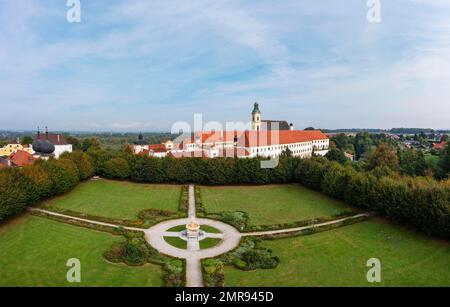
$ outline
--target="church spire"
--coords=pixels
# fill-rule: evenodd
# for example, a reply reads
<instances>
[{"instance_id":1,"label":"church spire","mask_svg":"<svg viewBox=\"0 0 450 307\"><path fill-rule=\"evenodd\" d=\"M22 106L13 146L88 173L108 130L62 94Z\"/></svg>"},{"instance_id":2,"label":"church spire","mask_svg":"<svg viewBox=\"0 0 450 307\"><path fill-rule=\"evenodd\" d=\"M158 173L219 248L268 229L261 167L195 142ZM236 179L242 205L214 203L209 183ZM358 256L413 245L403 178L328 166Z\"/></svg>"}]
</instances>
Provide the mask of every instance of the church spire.
<instances>
[{"instance_id":1,"label":"church spire","mask_svg":"<svg viewBox=\"0 0 450 307\"><path fill-rule=\"evenodd\" d=\"M259 113L261 113L260 109L259 111L259 106L258 102L255 102L254 104L254 108L252 114Z\"/></svg>"},{"instance_id":2,"label":"church spire","mask_svg":"<svg viewBox=\"0 0 450 307\"><path fill-rule=\"evenodd\" d=\"M254 131L258 131L261 130L261 120L262 122L261 115L261 111L260 111L258 102L255 102L254 104L254 108L252 112L252 128Z\"/></svg>"}]
</instances>

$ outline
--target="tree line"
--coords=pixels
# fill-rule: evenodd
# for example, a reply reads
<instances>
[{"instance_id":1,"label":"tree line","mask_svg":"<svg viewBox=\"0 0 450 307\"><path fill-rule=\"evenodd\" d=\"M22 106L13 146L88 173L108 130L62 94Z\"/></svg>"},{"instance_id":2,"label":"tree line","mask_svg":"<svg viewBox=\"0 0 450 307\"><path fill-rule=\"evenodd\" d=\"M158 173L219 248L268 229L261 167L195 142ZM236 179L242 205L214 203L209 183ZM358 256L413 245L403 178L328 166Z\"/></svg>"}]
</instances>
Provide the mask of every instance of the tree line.
<instances>
[{"instance_id":1,"label":"tree line","mask_svg":"<svg viewBox=\"0 0 450 307\"><path fill-rule=\"evenodd\" d=\"M379 165L374 164L370 170L360 169L352 164L343 164L323 158L301 159L286 155L280 158L278 166L272 169L261 168L261 158L244 159L224 158L209 159L199 158L156 158L134 155L127 151L110 152L96 146L90 148L85 152L78 151L63 154L58 160L52 159L47 161L39 160L33 165L19 169L15 168L0 170L0 221L20 213L28 206L36 203L45 198L63 194L73 188L81 181L88 179L94 175L99 175L106 178L146 183L193 183L205 185L269 184L290 183L297 182L355 206L380 213L396 221L412 225L426 233L449 238L450 232L450 180L438 181L430 177L417 177L403 176L389 168L389 164L396 163L390 159L374 159Z\"/></svg>"}]
</instances>

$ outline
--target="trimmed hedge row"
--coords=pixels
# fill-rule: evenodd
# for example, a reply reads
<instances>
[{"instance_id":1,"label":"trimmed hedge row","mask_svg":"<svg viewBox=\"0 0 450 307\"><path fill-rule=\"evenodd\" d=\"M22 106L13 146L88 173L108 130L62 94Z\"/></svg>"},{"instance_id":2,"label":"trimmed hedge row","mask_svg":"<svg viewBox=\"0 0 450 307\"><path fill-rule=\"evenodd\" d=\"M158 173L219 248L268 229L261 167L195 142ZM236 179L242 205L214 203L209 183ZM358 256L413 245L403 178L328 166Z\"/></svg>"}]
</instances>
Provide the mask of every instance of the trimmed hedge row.
<instances>
[{"instance_id":1,"label":"trimmed hedge row","mask_svg":"<svg viewBox=\"0 0 450 307\"><path fill-rule=\"evenodd\" d=\"M297 181L304 185L323 192L333 197L344 201L351 205L380 213L395 221L413 226L427 234L449 238L450 234L450 180L440 182L428 177L402 177L395 174L387 176L383 176L384 171L379 169L369 172L357 172L351 167L345 167L339 164L325 159L318 158L309 160L300 160L297 172Z\"/></svg>"},{"instance_id":2,"label":"trimmed hedge row","mask_svg":"<svg viewBox=\"0 0 450 307\"><path fill-rule=\"evenodd\" d=\"M187 185L183 185L181 189L179 203L179 207L178 211L183 213L186 214L188 213L189 199L189 189Z\"/></svg>"},{"instance_id":3,"label":"trimmed hedge row","mask_svg":"<svg viewBox=\"0 0 450 307\"><path fill-rule=\"evenodd\" d=\"M341 222L323 226L319 226L306 229L292 232L273 234L258 237L263 240L273 240L277 239L293 237L306 235L310 235L339 228L345 226L355 224L364 221L368 220L370 218L367 216L361 216L349 219Z\"/></svg>"},{"instance_id":4,"label":"trimmed hedge row","mask_svg":"<svg viewBox=\"0 0 450 307\"><path fill-rule=\"evenodd\" d=\"M80 181L91 177L94 173L94 168L90 156L81 152L73 152L75 153L65 154L57 160L51 159L47 161L39 160L33 165L22 168L8 168L0 171L0 222L23 211L28 206L36 203L46 197L51 197L65 193L77 185Z\"/></svg>"},{"instance_id":5,"label":"trimmed hedge row","mask_svg":"<svg viewBox=\"0 0 450 307\"><path fill-rule=\"evenodd\" d=\"M290 157L281 157L278 166L272 169L261 168L261 158L245 159L221 158L214 159L192 158L184 158L180 159L168 158L162 159L129 155L123 157L131 170L130 179L138 182L171 183L193 183L207 185L264 184L286 183L297 182L309 187L323 192L337 199L343 200L354 206L369 210L378 212L396 221L414 226L425 233L450 238L450 180L444 181L437 181L428 177L402 177L396 173L384 168L376 168L370 172L356 170L352 165L344 166L324 158L301 159Z\"/></svg>"},{"instance_id":6,"label":"trimmed hedge row","mask_svg":"<svg viewBox=\"0 0 450 307\"><path fill-rule=\"evenodd\" d=\"M114 172L126 172L126 169L131 169L129 179L137 182L156 183L179 183L183 184L192 183L207 185L259 184L280 183L286 183L294 181L295 175L295 170L298 163L298 159L292 158L280 158L278 167L273 169L267 169L261 168L261 158L247 159L219 158L214 159L194 158L156 158L128 155L121 158L128 161L128 165L122 165L125 170L117 170ZM109 171L104 173L107 178Z\"/></svg>"},{"instance_id":7,"label":"trimmed hedge row","mask_svg":"<svg viewBox=\"0 0 450 307\"><path fill-rule=\"evenodd\" d=\"M425 233L450 238L450 180L440 182L428 177L401 177L389 170L377 168L370 172L361 172L350 166L343 166L324 158L302 159L290 157L281 157L278 166L272 169L261 168L261 158L245 159L221 158L214 159L192 158L154 158L138 156L123 152L114 155L101 150L84 153L78 152L64 155L58 160L38 161L32 166L19 169L7 169L0 171L0 221L19 213L28 205L33 204L43 198L62 194L73 188L81 179L90 177L93 173L114 179L121 178L139 182L156 183L192 183L209 185L256 184L269 184L298 182L355 206L378 212L396 221L412 225Z\"/></svg>"}]
</instances>

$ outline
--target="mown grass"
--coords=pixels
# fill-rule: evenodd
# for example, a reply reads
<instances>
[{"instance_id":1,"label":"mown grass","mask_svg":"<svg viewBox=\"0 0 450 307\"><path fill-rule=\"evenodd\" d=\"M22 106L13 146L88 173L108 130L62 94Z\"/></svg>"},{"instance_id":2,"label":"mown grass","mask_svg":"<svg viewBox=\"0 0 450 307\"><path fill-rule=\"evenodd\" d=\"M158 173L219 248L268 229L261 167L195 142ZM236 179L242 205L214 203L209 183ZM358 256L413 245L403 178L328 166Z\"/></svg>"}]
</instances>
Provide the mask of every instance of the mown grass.
<instances>
[{"instance_id":1,"label":"mown grass","mask_svg":"<svg viewBox=\"0 0 450 307\"><path fill-rule=\"evenodd\" d=\"M125 239L118 236L74 226L30 215L24 215L0 227L0 286L140 286L144 287L153 286L163 286L163 272L160 266L150 264L140 267L130 267L123 264L112 264L104 259L103 254L114 243ZM66 266L67 260L74 257L81 261L81 283L68 283L66 279L67 272L70 268Z\"/></svg>"},{"instance_id":2,"label":"mown grass","mask_svg":"<svg viewBox=\"0 0 450 307\"><path fill-rule=\"evenodd\" d=\"M217 213L223 211L245 211L249 216L249 225L269 225L304 220L319 217L330 216L339 211L351 209L345 203L335 200L320 193L306 188L297 184L289 184L285 185L251 186L211 187L202 187L202 197L204 205L208 213Z\"/></svg>"},{"instance_id":3,"label":"mown grass","mask_svg":"<svg viewBox=\"0 0 450 307\"><path fill-rule=\"evenodd\" d=\"M169 244L180 249L187 249L187 241L184 240L178 237L164 237L164 240Z\"/></svg>"},{"instance_id":4,"label":"mown grass","mask_svg":"<svg viewBox=\"0 0 450 307\"><path fill-rule=\"evenodd\" d=\"M219 244L222 240L223 239L215 238L205 238L199 242L200 246L200 249L206 249L211 248Z\"/></svg>"},{"instance_id":5,"label":"mown grass","mask_svg":"<svg viewBox=\"0 0 450 307\"><path fill-rule=\"evenodd\" d=\"M179 225L174 227L173 227L167 230L167 232L180 232L186 230L186 225Z\"/></svg>"},{"instance_id":6,"label":"mown grass","mask_svg":"<svg viewBox=\"0 0 450 307\"><path fill-rule=\"evenodd\" d=\"M208 233L221 233L221 231L211 226L207 225L201 225L200 229Z\"/></svg>"},{"instance_id":7,"label":"mown grass","mask_svg":"<svg viewBox=\"0 0 450 307\"><path fill-rule=\"evenodd\" d=\"M137 218L140 211L146 209L158 209L176 212L178 209L178 204L181 186L171 185L162 185L140 184L125 182L106 180L97 180L95 181L88 181L80 184L73 190L66 194L44 202L43 205L95 215L104 217L133 220Z\"/></svg>"},{"instance_id":8,"label":"mown grass","mask_svg":"<svg viewBox=\"0 0 450 307\"><path fill-rule=\"evenodd\" d=\"M225 280L226 286L380 286L448 286L450 278L450 245L446 242L434 240L413 232L409 229L388 223L380 219L373 219L368 221L325 232L312 235L263 242L262 246L273 250L274 255L280 257L280 263L277 268L269 270L258 270L250 272L244 272L230 267L226 268ZM369 269L366 265L369 258L378 258L381 262L381 272L382 282L375 284L367 282L366 275Z\"/></svg>"}]
</instances>

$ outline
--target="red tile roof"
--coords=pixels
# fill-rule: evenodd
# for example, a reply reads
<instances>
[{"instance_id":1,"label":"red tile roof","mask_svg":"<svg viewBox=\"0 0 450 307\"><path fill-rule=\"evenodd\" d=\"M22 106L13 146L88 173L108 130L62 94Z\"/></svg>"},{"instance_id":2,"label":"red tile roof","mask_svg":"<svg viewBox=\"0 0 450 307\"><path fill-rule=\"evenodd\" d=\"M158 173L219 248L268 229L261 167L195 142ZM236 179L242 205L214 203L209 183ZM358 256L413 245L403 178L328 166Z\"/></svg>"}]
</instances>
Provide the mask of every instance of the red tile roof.
<instances>
[{"instance_id":1,"label":"red tile roof","mask_svg":"<svg viewBox=\"0 0 450 307\"><path fill-rule=\"evenodd\" d=\"M312 131L288 130L283 130L279 131L246 131L244 135L238 140L238 145L243 145L248 148L249 147L269 146L274 145L278 145L298 143L309 142L317 140L326 140L329 138L320 131L316 130Z\"/></svg>"},{"instance_id":2,"label":"red tile roof","mask_svg":"<svg viewBox=\"0 0 450 307\"><path fill-rule=\"evenodd\" d=\"M245 132L241 131L205 131L203 132L196 132L192 138L190 139L191 143L195 143L196 137L200 136L202 144L203 143L226 142L233 142L235 137L241 135Z\"/></svg>"},{"instance_id":3,"label":"red tile roof","mask_svg":"<svg viewBox=\"0 0 450 307\"><path fill-rule=\"evenodd\" d=\"M445 148L447 144L447 142L443 141L443 142L436 144L433 145L433 149L437 149L440 150Z\"/></svg>"},{"instance_id":4,"label":"red tile roof","mask_svg":"<svg viewBox=\"0 0 450 307\"><path fill-rule=\"evenodd\" d=\"M11 162L14 166L21 167L22 167L34 164L35 158L29 153L25 151L19 150L14 153L10 155L10 158Z\"/></svg>"},{"instance_id":5,"label":"red tile roof","mask_svg":"<svg viewBox=\"0 0 450 307\"><path fill-rule=\"evenodd\" d=\"M63 135L59 134L50 134L49 132L48 136L48 140L51 144L56 145L68 145L68 144ZM40 134L35 136L34 140L47 140L47 137L45 133L40 133Z\"/></svg>"},{"instance_id":6,"label":"red tile roof","mask_svg":"<svg viewBox=\"0 0 450 307\"><path fill-rule=\"evenodd\" d=\"M149 151L155 152L158 153L167 152L167 149L165 145L163 144L152 144L154 145L149 145Z\"/></svg>"},{"instance_id":7,"label":"red tile roof","mask_svg":"<svg viewBox=\"0 0 450 307\"><path fill-rule=\"evenodd\" d=\"M199 137L202 144L219 142L234 142L236 136L238 139L238 145L248 147L263 146L276 145L297 143L304 142L308 142L316 140L326 140L329 138L320 131L316 130L308 131L292 130L280 130L278 131L219 131L199 132L195 133L193 137L182 142L174 147L178 149L183 149L185 145L195 143L196 138Z\"/></svg>"}]
</instances>

